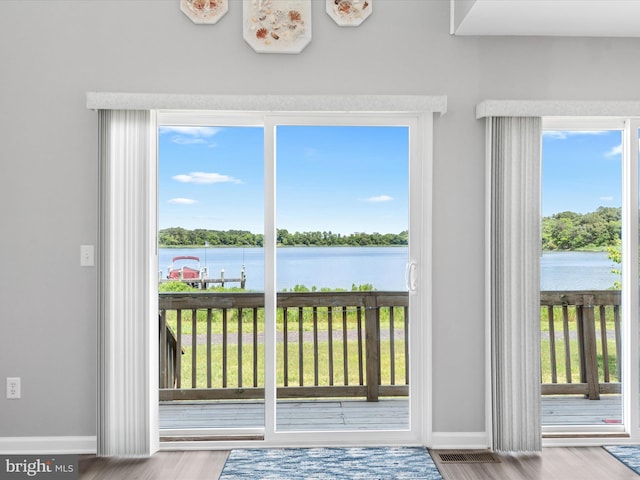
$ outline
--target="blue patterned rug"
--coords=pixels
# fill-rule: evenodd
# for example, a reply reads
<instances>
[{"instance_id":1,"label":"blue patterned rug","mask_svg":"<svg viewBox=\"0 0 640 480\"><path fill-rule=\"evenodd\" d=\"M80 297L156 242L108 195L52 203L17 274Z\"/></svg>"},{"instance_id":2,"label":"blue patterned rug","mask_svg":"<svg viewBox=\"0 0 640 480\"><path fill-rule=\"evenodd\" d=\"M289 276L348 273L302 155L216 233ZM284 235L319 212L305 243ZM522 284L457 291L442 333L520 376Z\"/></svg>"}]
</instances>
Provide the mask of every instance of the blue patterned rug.
<instances>
[{"instance_id":1,"label":"blue patterned rug","mask_svg":"<svg viewBox=\"0 0 640 480\"><path fill-rule=\"evenodd\" d=\"M242 479L315 480L342 479L383 480L392 479L443 480L427 449L420 447L403 447L401 448L307 448L232 450L223 469L220 480Z\"/></svg>"},{"instance_id":2,"label":"blue patterned rug","mask_svg":"<svg viewBox=\"0 0 640 480\"><path fill-rule=\"evenodd\" d=\"M640 474L640 445L620 445L618 446L608 446L602 447L608 452L635 472Z\"/></svg>"}]
</instances>

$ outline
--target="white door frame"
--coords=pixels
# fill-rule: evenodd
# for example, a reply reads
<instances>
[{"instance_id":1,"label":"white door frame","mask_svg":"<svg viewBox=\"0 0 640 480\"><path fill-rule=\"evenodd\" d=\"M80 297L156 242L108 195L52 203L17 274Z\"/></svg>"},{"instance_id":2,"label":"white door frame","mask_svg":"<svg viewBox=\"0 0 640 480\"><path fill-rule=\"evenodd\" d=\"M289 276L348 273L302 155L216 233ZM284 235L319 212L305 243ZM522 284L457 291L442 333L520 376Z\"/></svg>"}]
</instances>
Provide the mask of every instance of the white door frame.
<instances>
[{"instance_id":1,"label":"white door frame","mask_svg":"<svg viewBox=\"0 0 640 480\"><path fill-rule=\"evenodd\" d=\"M347 113L376 116L388 114L416 116L419 132L416 141L419 160L417 168L421 171L410 173L411 188L421 187L415 191L422 192L419 199L423 212L416 234L421 234L420 239L411 239L420 249L422 260L417 266L416 282L424 293L420 301L421 306L417 317L422 329L415 337L422 347L413 349L412 365L416 365L411 374L413 378L419 374L422 381L419 391L412 392L412 397L422 398L424 403L412 406L413 411L421 411L419 429L411 439L402 434L396 436L391 432L384 432L378 443L391 444L420 444L429 446L431 442L431 358L426 352L431 352L431 243L432 204L431 199L433 140L432 127L433 113L446 113L446 97L378 95L254 96L189 95L104 93L89 92L87 96L87 108L97 110L118 110L185 111L214 112L234 117L239 113L256 112L309 113ZM264 442L165 442L159 448L164 450L216 448L220 449L250 447L315 445L319 444L317 432L303 433L293 438L272 438L267 434ZM150 354L142 378L157 378L158 371L157 355ZM360 444L373 437L369 435L345 435L341 433L341 445ZM127 189L147 188L155 184L156 178L141 178L138 185L121 185L124 195ZM155 211L138 212L147 219L148 226L157 216L157 204ZM150 434L157 437L159 433L157 422L151 428ZM147 304L154 299L140 298L132 301ZM154 325L150 325L150 332L157 332L157 318ZM109 252L115 256L126 252ZM149 405L150 412L155 408ZM335 438L330 444L335 445Z\"/></svg>"}]
</instances>

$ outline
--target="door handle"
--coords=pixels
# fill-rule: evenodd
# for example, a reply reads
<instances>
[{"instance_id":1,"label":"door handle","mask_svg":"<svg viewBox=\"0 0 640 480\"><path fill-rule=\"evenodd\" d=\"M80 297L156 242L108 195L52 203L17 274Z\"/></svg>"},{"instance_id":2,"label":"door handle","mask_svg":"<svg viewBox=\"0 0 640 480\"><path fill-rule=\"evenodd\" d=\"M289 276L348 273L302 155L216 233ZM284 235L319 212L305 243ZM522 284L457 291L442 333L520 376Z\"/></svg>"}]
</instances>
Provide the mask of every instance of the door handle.
<instances>
[{"instance_id":1,"label":"door handle","mask_svg":"<svg viewBox=\"0 0 640 480\"><path fill-rule=\"evenodd\" d=\"M410 292L415 292L417 288L416 281L416 274L417 264L414 262L407 263L405 279L407 288Z\"/></svg>"}]
</instances>

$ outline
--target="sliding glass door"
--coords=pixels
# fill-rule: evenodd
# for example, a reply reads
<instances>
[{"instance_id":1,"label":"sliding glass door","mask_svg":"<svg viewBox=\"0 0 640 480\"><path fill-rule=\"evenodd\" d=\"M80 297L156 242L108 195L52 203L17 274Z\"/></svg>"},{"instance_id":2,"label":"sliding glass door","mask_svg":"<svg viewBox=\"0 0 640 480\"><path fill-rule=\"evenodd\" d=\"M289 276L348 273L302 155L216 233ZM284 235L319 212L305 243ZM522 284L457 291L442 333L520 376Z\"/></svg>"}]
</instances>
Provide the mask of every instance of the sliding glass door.
<instances>
[{"instance_id":1,"label":"sliding glass door","mask_svg":"<svg viewBox=\"0 0 640 480\"><path fill-rule=\"evenodd\" d=\"M212 438L227 438L230 432L236 438L263 439L264 423L264 190L263 127L212 121L200 125L164 124L159 129L159 293L161 324L160 360L160 417L163 436L197 436L206 432Z\"/></svg>"},{"instance_id":2,"label":"sliding glass door","mask_svg":"<svg viewBox=\"0 0 640 480\"><path fill-rule=\"evenodd\" d=\"M638 291L638 123L632 120L618 119L579 119L545 119L543 147L541 295L542 414L543 432L546 436L573 434L621 434L631 430L637 411L630 402L638 396L628 387L636 383L630 376L637 374L633 351L637 334Z\"/></svg>"},{"instance_id":3,"label":"sliding glass door","mask_svg":"<svg viewBox=\"0 0 640 480\"><path fill-rule=\"evenodd\" d=\"M409 296L405 274L409 260L409 126L385 126L296 124L276 126L276 286L278 293L278 308L276 320L277 431L405 430L409 428Z\"/></svg>"},{"instance_id":4,"label":"sliding glass door","mask_svg":"<svg viewBox=\"0 0 640 480\"><path fill-rule=\"evenodd\" d=\"M160 264L167 270L160 272L161 372L161 436L167 438L254 441L313 444L337 439L348 442L419 442L426 423L422 401L423 370L429 354L421 346L428 334L429 239L431 166L428 151L431 117L392 115L309 115L305 116L188 114L177 113L160 114L159 181ZM178 262L200 262L196 266Z\"/></svg>"}]
</instances>

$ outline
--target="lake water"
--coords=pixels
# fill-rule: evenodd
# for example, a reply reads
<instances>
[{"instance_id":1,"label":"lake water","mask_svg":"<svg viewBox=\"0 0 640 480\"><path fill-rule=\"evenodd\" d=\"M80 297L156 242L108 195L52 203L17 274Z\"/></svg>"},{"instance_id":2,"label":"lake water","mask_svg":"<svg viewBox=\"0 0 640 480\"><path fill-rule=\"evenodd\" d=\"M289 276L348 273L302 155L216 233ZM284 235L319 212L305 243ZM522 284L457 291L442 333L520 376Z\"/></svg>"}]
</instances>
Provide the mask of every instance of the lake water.
<instances>
[{"instance_id":1,"label":"lake water","mask_svg":"<svg viewBox=\"0 0 640 480\"><path fill-rule=\"evenodd\" d=\"M276 285L278 290L290 290L298 284L310 287L315 286L319 289L323 287L351 290L352 284L371 284L378 290L406 290L405 277L407 258L407 247L288 247L277 249L277 278ZM218 278L223 268L225 278L239 278L243 264L247 275L246 290L264 290L264 271L263 250L259 248L206 248L173 249L159 249L159 268L165 278L172 257L180 255L191 255L200 257L201 267L208 266L209 277ZM233 287L239 284L228 284Z\"/></svg>"},{"instance_id":2,"label":"lake water","mask_svg":"<svg viewBox=\"0 0 640 480\"><path fill-rule=\"evenodd\" d=\"M541 259L541 290L584 290L589 289L602 290L611 288L615 281L621 281L621 276L611 273L613 268L621 269L609 259L606 252L544 252Z\"/></svg>"},{"instance_id":3,"label":"lake water","mask_svg":"<svg viewBox=\"0 0 640 480\"><path fill-rule=\"evenodd\" d=\"M292 289L296 285L350 289L353 284L371 284L378 290L406 291L405 277L407 254L407 247L288 247L277 249L277 290ZM609 289L620 277L610 272L615 266L605 252L545 252L541 259L541 290L552 290ZM244 264L247 277L246 289L259 291L264 289L264 271L263 250L259 248L207 248L159 249L159 268L165 278L172 258L179 255L198 255L202 267L207 266L210 277L219 278L222 268L226 279L239 278ZM239 284L227 284L234 287Z\"/></svg>"}]
</instances>

